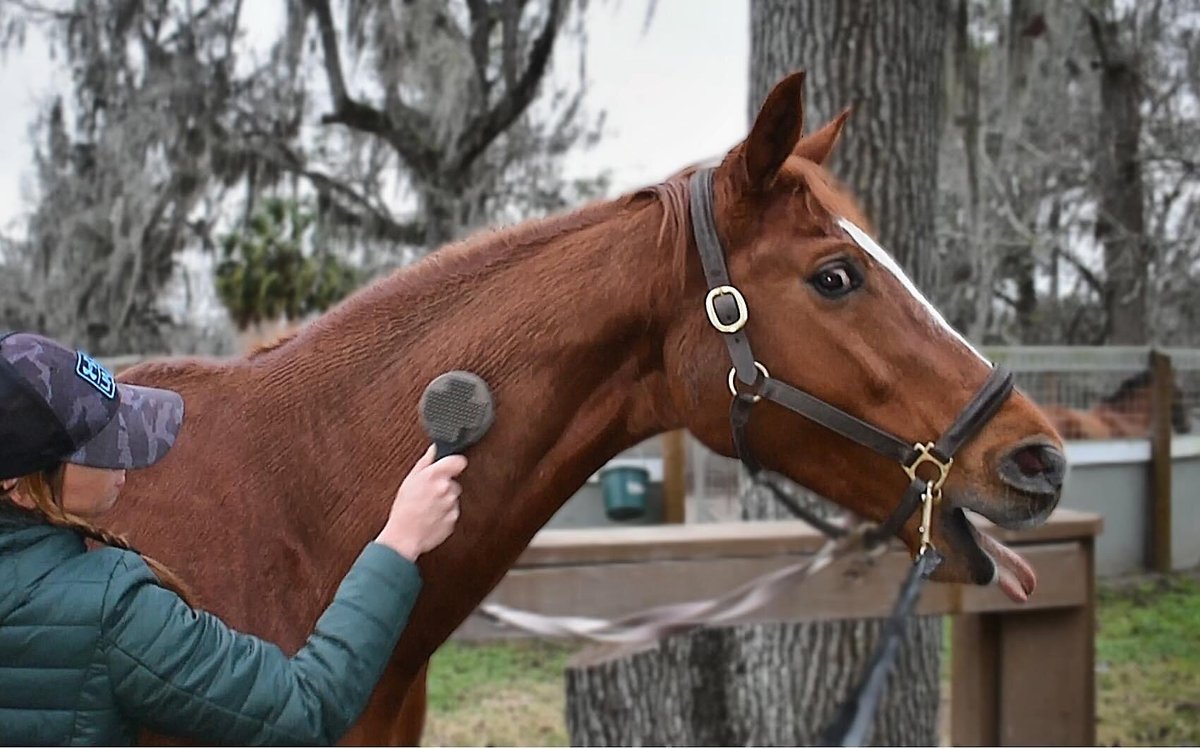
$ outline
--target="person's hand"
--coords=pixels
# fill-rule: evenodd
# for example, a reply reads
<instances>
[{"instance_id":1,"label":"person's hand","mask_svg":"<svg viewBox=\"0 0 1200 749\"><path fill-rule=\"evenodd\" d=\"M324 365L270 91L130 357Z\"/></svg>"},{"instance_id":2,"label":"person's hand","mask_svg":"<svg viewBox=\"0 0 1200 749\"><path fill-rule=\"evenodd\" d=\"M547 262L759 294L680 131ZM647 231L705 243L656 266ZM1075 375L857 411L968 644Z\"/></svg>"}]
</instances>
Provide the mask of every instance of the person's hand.
<instances>
[{"instance_id":1,"label":"person's hand","mask_svg":"<svg viewBox=\"0 0 1200 749\"><path fill-rule=\"evenodd\" d=\"M402 483L395 497L387 523L375 541L390 547L413 562L422 554L438 546L452 533L459 516L458 499L462 490L455 478L467 467L467 459L461 455L448 456L435 462L436 448L432 447L419 459Z\"/></svg>"}]
</instances>

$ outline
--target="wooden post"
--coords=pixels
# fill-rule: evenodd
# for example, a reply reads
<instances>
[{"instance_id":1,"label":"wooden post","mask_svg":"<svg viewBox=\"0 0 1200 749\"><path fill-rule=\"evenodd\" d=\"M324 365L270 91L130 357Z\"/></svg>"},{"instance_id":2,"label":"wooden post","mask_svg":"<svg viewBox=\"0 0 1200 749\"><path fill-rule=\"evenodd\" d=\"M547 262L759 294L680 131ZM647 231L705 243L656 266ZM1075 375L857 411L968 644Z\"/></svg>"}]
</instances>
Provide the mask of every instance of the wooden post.
<instances>
[{"instance_id":1,"label":"wooden post","mask_svg":"<svg viewBox=\"0 0 1200 749\"><path fill-rule=\"evenodd\" d=\"M1081 605L1000 613L966 614L955 617L952 634L951 746L1095 746L1095 602L1094 543L1091 537L1077 540L1087 560L1081 584L1086 588ZM1041 576L1058 570L1039 570Z\"/></svg>"},{"instance_id":2,"label":"wooden post","mask_svg":"<svg viewBox=\"0 0 1200 749\"><path fill-rule=\"evenodd\" d=\"M662 439L664 523L684 523L686 519L686 484L685 431L677 430L662 435Z\"/></svg>"},{"instance_id":3,"label":"wooden post","mask_svg":"<svg viewBox=\"0 0 1200 749\"><path fill-rule=\"evenodd\" d=\"M951 728L950 745L955 746L999 746L999 684L1000 633L1001 617L990 614L962 614L953 617L951 639Z\"/></svg>"},{"instance_id":4,"label":"wooden post","mask_svg":"<svg viewBox=\"0 0 1200 749\"><path fill-rule=\"evenodd\" d=\"M1158 350L1151 350L1149 362L1152 376L1151 460L1150 501L1147 511L1147 522L1146 567L1154 572L1169 572L1172 567L1171 473L1171 448L1173 427L1172 416L1174 393L1174 377L1170 356Z\"/></svg>"}]
</instances>

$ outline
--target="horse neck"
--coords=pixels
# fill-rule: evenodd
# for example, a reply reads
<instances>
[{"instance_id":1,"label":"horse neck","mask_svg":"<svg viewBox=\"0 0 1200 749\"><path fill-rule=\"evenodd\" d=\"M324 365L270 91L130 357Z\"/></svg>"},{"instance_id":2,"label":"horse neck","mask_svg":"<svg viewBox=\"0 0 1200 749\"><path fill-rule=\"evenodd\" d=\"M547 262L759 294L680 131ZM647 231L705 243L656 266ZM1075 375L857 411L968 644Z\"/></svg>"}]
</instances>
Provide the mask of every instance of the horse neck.
<instances>
[{"instance_id":1,"label":"horse neck","mask_svg":"<svg viewBox=\"0 0 1200 749\"><path fill-rule=\"evenodd\" d=\"M410 271L375 285L263 360L264 382L273 391L259 400L276 412L295 413L288 431L300 425L321 447L287 452L294 455L315 452L321 456L322 513L314 519L314 507L298 510L309 522L338 518L324 529L321 544L350 554L379 529L394 487L428 442L420 429L416 407L423 387L437 375L456 368L476 372L488 382L496 401L496 423L481 444L467 452L472 464L464 476L463 516L455 535L427 561L426 579L455 581L458 592L479 600L562 503L596 470L621 450L679 423L668 402L661 362L665 321L679 294L677 263L656 242L663 210L655 200L624 207L609 206L607 217L525 243L520 229L476 243L447 248Z\"/></svg>"}]
</instances>

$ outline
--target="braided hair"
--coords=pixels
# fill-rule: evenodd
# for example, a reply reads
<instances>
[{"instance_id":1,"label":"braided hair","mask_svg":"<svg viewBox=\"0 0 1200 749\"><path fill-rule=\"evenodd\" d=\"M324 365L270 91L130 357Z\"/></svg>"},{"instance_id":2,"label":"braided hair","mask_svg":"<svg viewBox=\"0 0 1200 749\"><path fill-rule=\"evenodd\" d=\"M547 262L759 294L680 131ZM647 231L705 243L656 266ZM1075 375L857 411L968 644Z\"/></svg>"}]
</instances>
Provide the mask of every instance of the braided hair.
<instances>
[{"instance_id":1,"label":"braided hair","mask_svg":"<svg viewBox=\"0 0 1200 749\"><path fill-rule=\"evenodd\" d=\"M98 543L134 552L140 556L164 587L179 595L189 605L193 604L194 596L186 584L168 567L152 557L137 551L124 535L96 526L84 518L63 509L60 493L55 490L65 466L61 464L52 468L20 477L12 487L0 496L5 503L14 504L13 496L17 495L33 504L32 512L53 526L71 530Z\"/></svg>"}]
</instances>

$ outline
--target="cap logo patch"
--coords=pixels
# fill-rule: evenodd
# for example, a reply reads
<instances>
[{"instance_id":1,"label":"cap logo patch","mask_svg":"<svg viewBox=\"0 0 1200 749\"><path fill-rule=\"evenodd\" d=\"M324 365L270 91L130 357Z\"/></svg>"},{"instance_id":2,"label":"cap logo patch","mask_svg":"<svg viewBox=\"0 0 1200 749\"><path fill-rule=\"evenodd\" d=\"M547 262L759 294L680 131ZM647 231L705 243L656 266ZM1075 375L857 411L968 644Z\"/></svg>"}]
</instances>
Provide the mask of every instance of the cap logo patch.
<instances>
[{"instance_id":1,"label":"cap logo patch","mask_svg":"<svg viewBox=\"0 0 1200 749\"><path fill-rule=\"evenodd\" d=\"M107 369L83 352L78 352L76 371L77 375L95 388L106 397L110 399L114 398L117 392L117 385L114 377Z\"/></svg>"}]
</instances>

